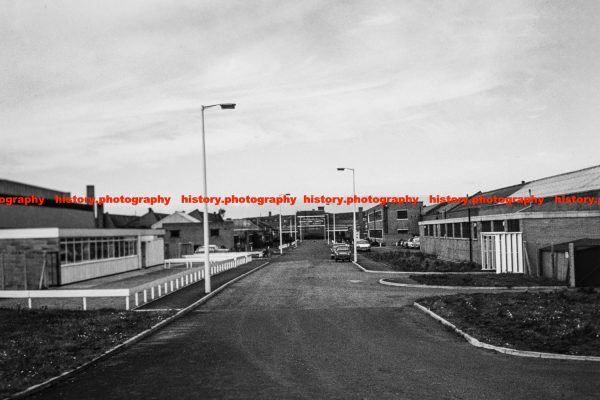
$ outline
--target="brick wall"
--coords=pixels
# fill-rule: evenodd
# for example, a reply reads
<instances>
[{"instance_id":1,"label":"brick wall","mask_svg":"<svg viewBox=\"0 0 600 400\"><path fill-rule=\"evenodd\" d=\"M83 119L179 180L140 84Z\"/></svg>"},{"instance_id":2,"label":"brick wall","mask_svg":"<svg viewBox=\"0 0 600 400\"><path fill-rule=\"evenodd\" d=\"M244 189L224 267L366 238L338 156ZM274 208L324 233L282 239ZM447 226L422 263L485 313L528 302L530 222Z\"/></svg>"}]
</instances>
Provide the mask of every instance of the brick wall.
<instances>
[{"instance_id":1,"label":"brick wall","mask_svg":"<svg viewBox=\"0 0 600 400\"><path fill-rule=\"evenodd\" d=\"M12 290L31 289L38 289L43 266L44 258L52 259L43 252L58 252L58 238L41 238L39 239L4 239L0 240L0 289ZM58 284L57 277L55 270L58 266L49 262L47 265L46 276L46 281L51 284Z\"/></svg>"},{"instance_id":2,"label":"brick wall","mask_svg":"<svg viewBox=\"0 0 600 400\"><path fill-rule=\"evenodd\" d=\"M385 205L378 205L366 211L368 221L368 215L378 211L382 211L382 220L368 222L367 223L368 230L378 229L383 231L383 241L388 244L392 244L401 239L408 239L419 234L419 227L418 223L420 218L422 203L419 202L415 207L409 204L399 204L393 203ZM400 210L407 210L407 219L397 219L397 213ZM398 229L407 229L407 233L398 233Z\"/></svg>"},{"instance_id":3,"label":"brick wall","mask_svg":"<svg viewBox=\"0 0 600 400\"><path fill-rule=\"evenodd\" d=\"M192 243L193 249L204 245L203 223L168 223L163 225L163 229L165 229L165 235L164 239L165 245L165 258L175 258L181 256L180 252L180 242L185 247L189 247L188 243ZM234 249L234 233L232 221L225 221L218 223L209 223L209 229L219 229L219 235L210 237L209 244L218 246L219 247L223 246L228 249ZM188 250L185 254L189 254L192 252Z\"/></svg>"},{"instance_id":4,"label":"brick wall","mask_svg":"<svg viewBox=\"0 0 600 400\"><path fill-rule=\"evenodd\" d=\"M567 242L573 240L585 238L600 239L600 218L555 218L553 219L527 219L521 220L521 229L523 233L523 238L526 244L533 274L538 275L541 271L539 249L555 244Z\"/></svg>"}]
</instances>

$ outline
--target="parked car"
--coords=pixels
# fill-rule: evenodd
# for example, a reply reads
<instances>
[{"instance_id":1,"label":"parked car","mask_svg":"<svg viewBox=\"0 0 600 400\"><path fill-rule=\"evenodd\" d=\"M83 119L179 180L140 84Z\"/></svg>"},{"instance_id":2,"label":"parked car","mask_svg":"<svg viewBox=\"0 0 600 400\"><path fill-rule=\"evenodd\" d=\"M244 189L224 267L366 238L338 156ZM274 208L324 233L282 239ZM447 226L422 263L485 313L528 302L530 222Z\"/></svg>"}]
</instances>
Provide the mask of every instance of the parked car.
<instances>
[{"instance_id":1,"label":"parked car","mask_svg":"<svg viewBox=\"0 0 600 400\"><path fill-rule=\"evenodd\" d=\"M330 247L331 255L330 253L330 258L333 259L335 258L335 251L337 247L344 246L348 246L349 248L348 244L342 243L333 243Z\"/></svg>"},{"instance_id":2,"label":"parked car","mask_svg":"<svg viewBox=\"0 0 600 400\"><path fill-rule=\"evenodd\" d=\"M368 240L363 239L359 239L356 243L357 251L370 251L371 247L371 245Z\"/></svg>"},{"instance_id":3,"label":"parked car","mask_svg":"<svg viewBox=\"0 0 600 400\"><path fill-rule=\"evenodd\" d=\"M350 261L351 259L351 251L350 246L346 245L342 245L344 246L339 246L335 248L334 255L334 259L337 263L338 260L345 261Z\"/></svg>"},{"instance_id":4,"label":"parked car","mask_svg":"<svg viewBox=\"0 0 600 400\"><path fill-rule=\"evenodd\" d=\"M222 248L217 247L219 246L213 245L209 245L209 253L215 253L224 252L228 252L229 250L230 249ZM201 246L197 248L194 253L197 254L203 254L204 252L204 246Z\"/></svg>"},{"instance_id":5,"label":"parked car","mask_svg":"<svg viewBox=\"0 0 600 400\"><path fill-rule=\"evenodd\" d=\"M396 246L401 247L407 248L409 246L407 245L409 238L408 240L404 239L401 239L396 242Z\"/></svg>"},{"instance_id":6,"label":"parked car","mask_svg":"<svg viewBox=\"0 0 600 400\"><path fill-rule=\"evenodd\" d=\"M412 238L407 242L407 247L411 249L419 249L420 247L420 237L418 236L416 236Z\"/></svg>"}]
</instances>

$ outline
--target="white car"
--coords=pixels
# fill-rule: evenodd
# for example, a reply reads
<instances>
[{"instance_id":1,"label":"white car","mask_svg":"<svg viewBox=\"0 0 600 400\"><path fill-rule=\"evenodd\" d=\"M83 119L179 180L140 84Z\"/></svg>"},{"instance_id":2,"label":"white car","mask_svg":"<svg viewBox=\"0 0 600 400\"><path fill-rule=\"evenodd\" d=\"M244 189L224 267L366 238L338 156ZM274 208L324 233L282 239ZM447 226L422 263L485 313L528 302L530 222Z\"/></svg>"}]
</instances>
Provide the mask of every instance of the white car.
<instances>
[{"instance_id":1,"label":"white car","mask_svg":"<svg viewBox=\"0 0 600 400\"><path fill-rule=\"evenodd\" d=\"M360 240L357 240L356 245L357 251L370 251L371 247L370 243L366 240L362 239L358 239Z\"/></svg>"},{"instance_id":2,"label":"white car","mask_svg":"<svg viewBox=\"0 0 600 400\"><path fill-rule=\"evenodd\" d=\"M420 237L417 236L412 238L407 241L407 247L410 248L415 249L419 249L420 247Z\"/></svg>"},{"instance_id":3,"label":"white car","mask_svg":"<svg viewBox=\"0 0 600 400\"><path fill-rule=\"evenodd\" d=\"M223 252L227 252L230 250L217 247L219 246L213 245L209 245L209 253L216 253ZM203 246L196 248L195 254L203 254L204 252L204 246Z\"/></svg>"}]
</instances>

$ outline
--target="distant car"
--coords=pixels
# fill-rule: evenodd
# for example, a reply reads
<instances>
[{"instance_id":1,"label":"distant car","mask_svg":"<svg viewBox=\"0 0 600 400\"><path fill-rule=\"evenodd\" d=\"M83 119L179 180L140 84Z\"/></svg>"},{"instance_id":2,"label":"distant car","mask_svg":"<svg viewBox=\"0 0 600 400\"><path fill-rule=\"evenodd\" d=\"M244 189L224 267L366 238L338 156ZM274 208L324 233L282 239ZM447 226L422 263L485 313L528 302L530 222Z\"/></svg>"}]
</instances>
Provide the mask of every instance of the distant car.
<instances>
[{"instance_id":1,"label":"distant car","mask_svg":"<svg viewBox=\"0 0 600 400\"><path fill-rule=\"evenodd\" d=\"M407 247L411 249L419 249L420 247L420 238L421 237L417 236L412 238L407 242Z\"/></svg>"},{"instance_id":2,"label":"distant car","mask_svg":"<svg viewBox=\"0 0 600 400\"><path fill-rule=\"evenodd\" d=\"M333 243L330 247L331 252L330 257L332 259L336 258L335 257L335 251L337 247L344 246L348 246L347 244L343 243Z\"/></svg>"},{"instance_id":3,"label":"distant car","mask_svg":"<svg viewBox=\"0 0 600 400\"><path fill-rule=\"evenodd\" d=\"M344 246L339 246L335 248L334 253L334 259L337 263L338 260L345 261L350 261L351 259L351 253L350 246L346 245L342 245Z\"/></svg>"},{"instance_id":4,"label":"distant car","mask_svg":"<svg viewBox=\"0 0 600 400\"><path fill-rule=\"evenodd\" d=\"M356 243L357 251L370 251L371 247L371 245L368 241L363 239L359 239Z\"/></svg>"},{"instance_id":5,"label":"distant car","mask_svg":"<svg viewBox=\"0 0 600 400\"><path fill-rule=\"evenodd\" d=\"M229 250L230 249L222 248L217 247L219 246L213 245L209 245L208 250L209 248L209 253L228 252ZM202 247L198 247L195 251L195 254L204 254L204 246L200 246Z\"/></svg>"}]
</instances>

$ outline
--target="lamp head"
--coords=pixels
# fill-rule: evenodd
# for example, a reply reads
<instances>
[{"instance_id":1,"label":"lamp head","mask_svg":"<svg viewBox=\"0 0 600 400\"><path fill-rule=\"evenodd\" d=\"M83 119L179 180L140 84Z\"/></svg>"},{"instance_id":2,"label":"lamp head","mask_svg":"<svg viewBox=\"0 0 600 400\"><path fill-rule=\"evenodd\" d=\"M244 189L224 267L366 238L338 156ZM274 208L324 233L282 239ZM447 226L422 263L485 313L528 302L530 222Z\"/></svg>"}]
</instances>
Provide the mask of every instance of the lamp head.
<instances>
[{"instance_id":1,"label":"lamp head","mask_svg":"<svg viewBox=\"0 0 600 400\"><path fill-rule=\"evenodd\" d=\"M346 169L342 167L338 167L337 170L339 171L343 171Z\"/></svg>"},{"instance_id":2,"label":"lamp head","mask_svg":"<svg viewBox=\"0 0 600 400\"><path fill-rule=\"evenodd\" d=\"M220 104L221 109L235 109L236 105L235 103L224 103Z\"/></svg>"}]
</instances>

